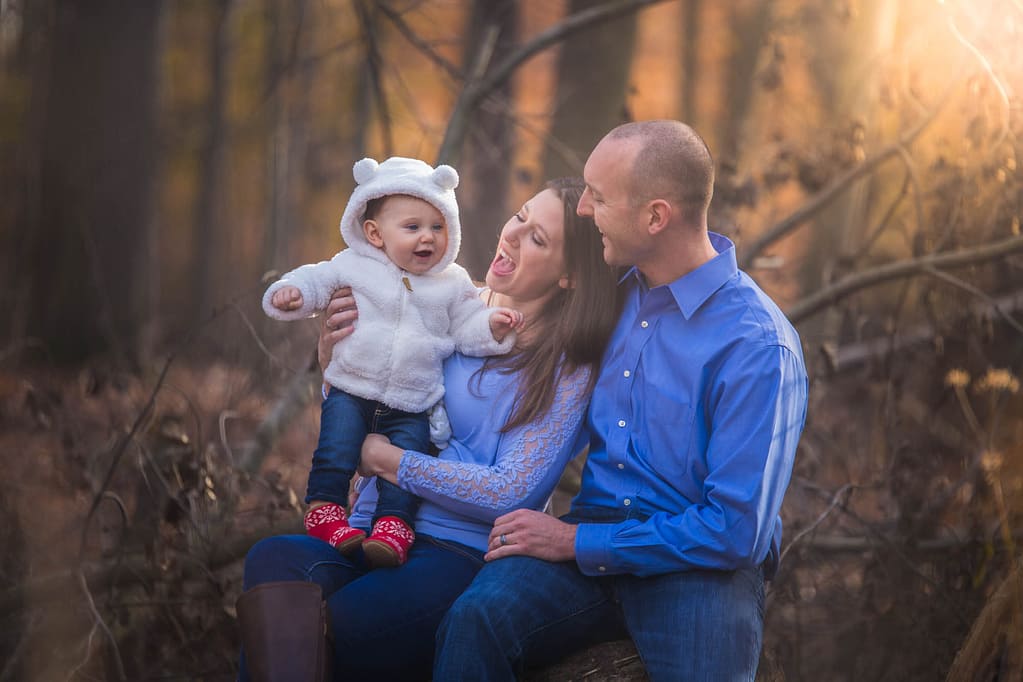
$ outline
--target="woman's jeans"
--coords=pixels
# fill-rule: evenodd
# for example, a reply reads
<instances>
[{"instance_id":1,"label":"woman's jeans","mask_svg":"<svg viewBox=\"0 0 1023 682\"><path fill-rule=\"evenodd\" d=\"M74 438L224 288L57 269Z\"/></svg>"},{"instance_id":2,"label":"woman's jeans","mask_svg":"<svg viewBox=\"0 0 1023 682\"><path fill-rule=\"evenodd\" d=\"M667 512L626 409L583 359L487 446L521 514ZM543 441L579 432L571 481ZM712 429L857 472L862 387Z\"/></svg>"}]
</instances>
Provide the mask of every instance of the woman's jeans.
<instances>
[{"instance_id":1,"label":"woman's jeans","mask_svg":"<svg viewBox=\"0 0 1023 682\"><path fill-rule=\"evenodd\" d=\"M754 680L762 643L764 592L764 577L761 567L728 571L685 571L642 578L633 575L583 576L575 562L553 563L529 557L513 556L488 563L448 612L438 632L435 682L513 680L527 668L548 665L575 651L598 642L632 637L651 681L680 680L725 682Z\"/></svg>"},{"instance_id":2,"label":"woman's jeans","mask_svg":"<svg viewBox=\"0 0 1023 682\"><path fill-rule=\"evenodd\" d=\"M319 443L314 453L305 500L307 504L315 500L333 502L345 507L347 503L349 485L359 463L363 441L368 433L377 433L387 436L392 444L404 450L428 453L430 446L428 418L426 413L412 413L393 409L378 401L361 398L332 387L322 404ZM378 501L373 520L386 516L396 516L412 527L420 499L377 476Z\"/></svg>"},{"instance_id":3,"label":"woman's jeans","mask_svg":"<svg viewBox=\"0 0 1023 682\"><path fill-rule=\"evenodd\" d=\"M460 544L420 535L410 551L407 563L399 567L369 570L360 557L346 558L325 542L308 536L295 535L273 537L262 540L251 549L245 560L244 590L268 582L287 580L313 581L321 585L327 603L333 638L335 677L346 680L413 680L430 678L437 628L445 612L483 566L482 553ZM243 656L239 680L248 680Z\"/></svg>"}]
</instances>

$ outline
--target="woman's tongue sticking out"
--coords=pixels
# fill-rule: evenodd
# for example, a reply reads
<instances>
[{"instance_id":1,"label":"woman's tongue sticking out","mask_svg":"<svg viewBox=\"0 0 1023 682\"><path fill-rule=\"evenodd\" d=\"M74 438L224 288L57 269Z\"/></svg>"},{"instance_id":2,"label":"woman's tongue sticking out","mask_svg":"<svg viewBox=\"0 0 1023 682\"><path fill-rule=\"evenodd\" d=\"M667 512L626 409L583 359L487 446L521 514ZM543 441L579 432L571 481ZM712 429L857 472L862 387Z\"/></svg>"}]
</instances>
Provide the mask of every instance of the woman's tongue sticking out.
<instances>
[{"instance_id":1,"label":"woman's tongue sticking out","mask_svg":"<svg viewBox=\"0 0 1023 682\"><path fill-rule=\"evenodd\" d=\"M491 272L498 276L506 276L511 274L516 268L516 263L506 256L502 249L498 249L497 253L490 267Z\"/></svg>"}]
</instances>

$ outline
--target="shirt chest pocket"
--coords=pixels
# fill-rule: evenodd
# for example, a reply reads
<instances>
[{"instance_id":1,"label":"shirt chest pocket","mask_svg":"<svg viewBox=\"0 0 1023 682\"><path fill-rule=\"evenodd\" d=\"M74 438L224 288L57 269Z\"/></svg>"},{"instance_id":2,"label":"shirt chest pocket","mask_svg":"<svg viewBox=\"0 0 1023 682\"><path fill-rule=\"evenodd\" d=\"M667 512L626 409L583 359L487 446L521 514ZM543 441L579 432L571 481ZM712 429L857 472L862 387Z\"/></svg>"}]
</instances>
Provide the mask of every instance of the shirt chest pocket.
<instances>
[{"instance_id":1,"label":"shirt chest pocket","mask_svg":"<svg viewBox=\"0 0 1023 682\"><path fill-rule=\"evenodd\" d=\"M692 461L693 453L699 450L693 446L699 437L695 427L696 411L685 396L658 386L652 385L647 387L645 397L639 407L633 437L639 457L670 486L680 490L685 487L685 482L692 479L697 463Z\"/></svg>"}]
</instances>

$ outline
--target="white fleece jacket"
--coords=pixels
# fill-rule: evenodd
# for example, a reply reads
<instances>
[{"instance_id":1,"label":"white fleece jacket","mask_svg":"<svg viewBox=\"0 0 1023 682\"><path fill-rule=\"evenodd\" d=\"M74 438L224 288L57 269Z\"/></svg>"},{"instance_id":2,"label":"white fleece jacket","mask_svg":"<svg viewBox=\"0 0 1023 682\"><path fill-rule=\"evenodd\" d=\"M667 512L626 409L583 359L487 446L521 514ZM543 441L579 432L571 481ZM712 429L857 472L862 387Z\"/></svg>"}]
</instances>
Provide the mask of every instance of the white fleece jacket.
<instances>
[{"instance_id":1,"label":"white fleece jacket","mask_svg":"<svg viewBox=\"0 0 1023 682\"><path fill-rule=\"evenodd\" d=\"M360 254L351 248L339 252L332 260L298 267L270 286L263 297L263 309L269 316L283 320L303 319L324 310L333 291L340 286L351 286L359 313L354 333L334 346L331 361L324 374L327 383L357 396L379 401L393 408L411 412L424 412L443 396L442 363L455 350L474 357L507 353L514 344L515 334L510 332L500 344L494 340L489 324L491 310L478 298L478 290L463 267L452 263L436 273L416 275L402 271L381 253L382 259ZM303 306L295 311L281 312L269 304L274 292L286 285L296 286L303 294Z\"/></svg>"},{"instance_id":2,"label":"white fleece jacket","mask_svg":"<svg viewBox=\"0 0 1023 682\"><path fill-rule=\"evenodd\" d=\"M284 320L301 319L325 310L332 292L343 285L352 287L359 314L354 333L335 345L324 378L333 386L357 396L381 402L393 408L411 412L424 412L443 397L442 362L455 350L474 356L505 354L514 346L516 334L510 332L500 344L494 340L489 324L491 310L478 297L477 289L464 269L454 262L462 238L455 192L458 182L457 172L449 166L432 167L421 160L393 157L379 164L374 159L364 158L352 166L356 185L340 222L340 233L348 247L330 260L297 268L269 287L263 298L263 309L269 316ZM431 203L443 214L448 230L447 249L427 273L418 276L399 269L382 250L369 243L361 224L368 200L396 194L410 195ZM289 284L301 290L304 305L298 310L283 313L270 304L274 292Z\"/></svg>"}]
</instances>

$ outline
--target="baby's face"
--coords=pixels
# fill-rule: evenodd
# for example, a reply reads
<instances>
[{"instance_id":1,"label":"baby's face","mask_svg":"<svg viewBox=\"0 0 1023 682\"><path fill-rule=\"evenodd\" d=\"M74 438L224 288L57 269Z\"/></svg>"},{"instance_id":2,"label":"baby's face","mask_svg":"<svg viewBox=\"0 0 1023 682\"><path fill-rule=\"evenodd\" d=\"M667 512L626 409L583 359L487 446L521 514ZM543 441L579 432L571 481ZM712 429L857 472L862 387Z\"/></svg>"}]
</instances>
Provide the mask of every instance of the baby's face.
<instances>
[{"instance_id":1,"label":"baby's face","mask_svg":"<svg viewBox=\"0 0 1023 682\"><path fill-rule=\"evenodd\" d=\"M446 252L448 244L448 230L446 222L438 209L428 202L407 195L395 195L387 199L379 209L373 221L367 221L367 233L368 238L372 228L368 223L375 222L377 234L382 242L382 248L392 262L405 271L415 274L424 274L440 261Z\"/></svg>"}]
</instances>

